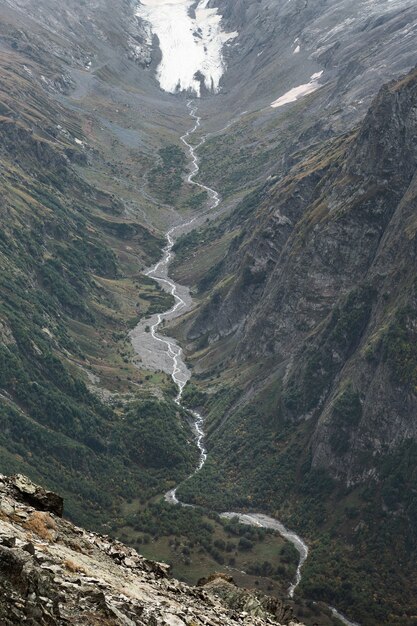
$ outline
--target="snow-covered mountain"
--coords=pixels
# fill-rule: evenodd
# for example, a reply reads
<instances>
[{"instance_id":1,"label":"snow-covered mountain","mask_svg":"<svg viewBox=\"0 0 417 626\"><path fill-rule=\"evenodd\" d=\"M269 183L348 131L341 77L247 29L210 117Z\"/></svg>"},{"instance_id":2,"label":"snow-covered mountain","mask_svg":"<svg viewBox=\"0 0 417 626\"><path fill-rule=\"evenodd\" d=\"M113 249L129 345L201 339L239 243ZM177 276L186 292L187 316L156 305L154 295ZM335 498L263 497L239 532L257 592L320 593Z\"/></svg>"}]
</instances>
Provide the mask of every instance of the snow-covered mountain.
<instances>
[{"instance_id":1,"label":"snow-covered mountain","mask_svg":"<svg viewBox=\"0 0 417 626\"><path fill-rule=\"evenodd\" d=\"M394 78L414 66L417 32L417 6L413 0L248 0L202 0L198 2L191 0L142 0L137 7L137 16L146 27L148 34L146 44L154 62L150 67L163 90L172 93L184 91L199 96L222 95L217 103L211 98L210 107L219 108L219 114L251 110L271 105L275 107L298 100L321 86L327 86L328 99L324 104L334 101L336 93L343 97L344 117L356 118L356 111L363 115L371 99L384 81Z\"/></svg>"}]
</instances>

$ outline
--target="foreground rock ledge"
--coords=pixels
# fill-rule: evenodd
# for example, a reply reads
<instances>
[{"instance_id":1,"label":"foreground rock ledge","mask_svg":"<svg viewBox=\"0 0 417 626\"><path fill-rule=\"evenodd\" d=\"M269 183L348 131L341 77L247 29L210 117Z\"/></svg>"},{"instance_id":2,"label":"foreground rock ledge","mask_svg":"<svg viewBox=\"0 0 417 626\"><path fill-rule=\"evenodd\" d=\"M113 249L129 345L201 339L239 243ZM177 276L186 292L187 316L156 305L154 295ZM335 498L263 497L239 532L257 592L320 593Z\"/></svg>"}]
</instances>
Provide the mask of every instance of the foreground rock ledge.
<instances>
[{"instance_id":1,"label":"foreground rock ledge","mask_svg":"<svg viewBox=\"0 0 417 626\"><path fill-rule=\"evenodd\" d=\"M232 625L261 626L265 625L302 626L291 621L290 609L277 600L238 589L225 576L209 577L201 587L192 587L168 577L169 566L142 558L135 550L105 536L85 531L62 519L63 501L59 496L33 484L29 479L21 475L6 477L0 474L0 624L5 626L26 624L32 626L71 625L176 626L225 626Z\"/></svg>"}]
</instances>

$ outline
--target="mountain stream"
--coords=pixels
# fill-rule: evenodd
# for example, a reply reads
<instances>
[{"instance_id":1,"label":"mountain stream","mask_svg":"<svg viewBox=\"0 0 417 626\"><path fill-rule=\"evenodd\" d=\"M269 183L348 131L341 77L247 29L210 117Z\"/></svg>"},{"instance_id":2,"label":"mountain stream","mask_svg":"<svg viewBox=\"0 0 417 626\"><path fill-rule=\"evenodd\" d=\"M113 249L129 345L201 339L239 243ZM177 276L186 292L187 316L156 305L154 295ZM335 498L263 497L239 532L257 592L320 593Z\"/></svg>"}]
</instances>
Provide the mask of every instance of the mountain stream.
<instances>
[{"instance_id":1,"label":"mountain stream","mask_svg":"<svg viewBox=\"0 0 417 626\"><path fill-rule=\"evenodd\" d=\"M195 223L201 219L201 214L170 229L166 234L166 243L161 260L154 266L144 273L155 280L167 291L173 295L175 303L171 309L140 322L131 333L132 344L143 365L155 369L161 369L170 374L178 389L175 401L180 407L184 388L191 375L182 357L182 350L175 340L158 334L158 327L166 320L174 319L191 307L192 301L188 288L174 282L168 275L169 266L173 256L172 249L178 236L192 228ZM228 519L236 518L243 524L275 530L284 538L293 544L299 554L299 561L294 579L288 589L288 595L291 599L301 580L301 571L309 552L307 544L294 532L288 529L278 520L260 513L247 513L225 512L219 516ZM218 193L209 187L194 180L199 170L198 159L196 151L206 140L205 135L194 147L189 141L190 137L199 129L201 120L192 101L188 101L187 106L194 125L180 138L189 153L191 166L187 181L208 193L208 210L211 214L220 204L221 199ZM193 428L200 455L197 466L190 478L202 469L207 459L207 453L204 441L204 417L195 411L191 411L194 419ZM174 505L193 506L179 501L176 494L179 485L165 494L165 500ZM333 614L346 626L359 626L339 613L335 608L329 607Z\"/></svg>"}]
</instances>

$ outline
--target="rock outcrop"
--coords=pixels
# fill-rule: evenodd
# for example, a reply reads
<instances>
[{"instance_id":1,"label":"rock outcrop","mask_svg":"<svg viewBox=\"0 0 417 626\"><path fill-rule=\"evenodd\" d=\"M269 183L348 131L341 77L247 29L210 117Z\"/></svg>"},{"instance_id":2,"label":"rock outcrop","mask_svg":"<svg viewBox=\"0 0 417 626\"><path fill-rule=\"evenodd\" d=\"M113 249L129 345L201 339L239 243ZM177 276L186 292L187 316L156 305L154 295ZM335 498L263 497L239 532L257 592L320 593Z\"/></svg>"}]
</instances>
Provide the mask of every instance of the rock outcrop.
<instances>
[{"instance_id":1,"label":"rock outcrop","mask_svg":"<svg viewBox=\"0 0 417 626\"><path fill-rule=\"evenodd\" d=\"M298 626L290 620L291 610L275 599L254 595L235 587L230 579L211 577L205 585L194 588L169 577L169 565L148 560L134 550L108 537L85 531L62 518L62 498L39 487L22 475L7 477L0 474L0 623L4 626L29 624L33 626L56 626L66 624L116 626L228 626L239 625L254 626L279 625L277 619L286 618L285 625Z\"/></svg>"}]
</instances>

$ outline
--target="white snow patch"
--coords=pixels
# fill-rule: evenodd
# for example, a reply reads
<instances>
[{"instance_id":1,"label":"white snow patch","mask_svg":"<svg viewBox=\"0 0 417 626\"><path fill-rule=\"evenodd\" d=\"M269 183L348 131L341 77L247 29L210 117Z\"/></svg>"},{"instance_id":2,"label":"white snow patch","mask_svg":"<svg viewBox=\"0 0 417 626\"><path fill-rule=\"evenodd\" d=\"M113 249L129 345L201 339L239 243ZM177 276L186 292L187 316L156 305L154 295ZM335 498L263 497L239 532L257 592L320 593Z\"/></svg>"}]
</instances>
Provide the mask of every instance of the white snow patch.
<instances>
[{"instance_id":1,"label":"white snow patch","mask_svg":"<svg viewBox=\"0 0 417 626\"><path fill-rule=\"evenodd\" d=\"M323 74L323 70L312 75L310 81L307 83L294 88L285 93L285 94L273 102L269 105L273 108L277 108L289 103L296 101L302 97L315 91L320 87L319 80Z\"/></svg>"},{"instance_id":2,"label":"white snow patch","mask_svg":"<svg viewBox=\"0 0 417 626\"><path fill-rule=\"evenodd\" d=\"M157 69L157 77L162 89L171 93L186 90L200 96L201 86L196 74L201 74L206 88L215 92L219 91L219 83L225 69L225 64L222 52L223 45L236 37L238 32L226 33L221 28L221 16L216 8L207 7L209 0L200 0L192 14L191 9L195 4L195 0L141 0L136 15L149 23L149 41L153 35L157 35L162 55L162 59Z\"/></svg>"}]
</instances>

